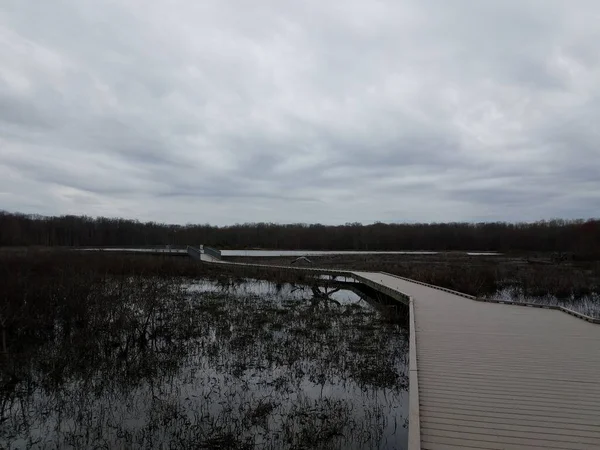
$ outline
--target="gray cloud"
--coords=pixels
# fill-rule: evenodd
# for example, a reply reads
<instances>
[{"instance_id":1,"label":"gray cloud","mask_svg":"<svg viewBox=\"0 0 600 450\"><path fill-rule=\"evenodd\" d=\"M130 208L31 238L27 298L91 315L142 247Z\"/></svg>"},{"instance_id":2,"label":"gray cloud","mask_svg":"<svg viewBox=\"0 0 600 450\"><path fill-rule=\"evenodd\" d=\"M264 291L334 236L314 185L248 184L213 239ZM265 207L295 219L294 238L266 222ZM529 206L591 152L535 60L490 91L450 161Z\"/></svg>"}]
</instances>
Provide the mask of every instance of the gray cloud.
<instances>
[{"instance_id":1,"label":"gray cloud","mask_svg":"<svg viewBox=\"0 0 600 450\"><path fill-rule=\"evenodd\" d=\"M0 8L0 208L31 213L107 215L170 222L209 222L219 224L249 221L302 222L508 220L597 216L600 203L600 132L595 122L600 113L600 32L596 25L600 7L594 0L581 0L576 7L557 0L475 2L464 0L288 2L260 0L253 3L179 0L100 2L93 0L58 0L50 2L7 0Z\"/></svg>"}]
</instances>

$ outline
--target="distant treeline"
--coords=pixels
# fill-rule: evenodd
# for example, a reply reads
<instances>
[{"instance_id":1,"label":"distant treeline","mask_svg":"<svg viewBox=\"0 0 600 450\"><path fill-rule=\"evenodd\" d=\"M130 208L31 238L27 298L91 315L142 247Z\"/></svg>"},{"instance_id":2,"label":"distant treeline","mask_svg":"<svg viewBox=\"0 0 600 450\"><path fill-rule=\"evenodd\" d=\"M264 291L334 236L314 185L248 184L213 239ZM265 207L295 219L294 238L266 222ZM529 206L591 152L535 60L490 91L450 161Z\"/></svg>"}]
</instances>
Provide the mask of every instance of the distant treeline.
<instances>
[{"instance_id":1,"label":"distant treeline","mask_svg":"<svg viewBox=\"0 0 600 450\"><path fill-rule=\"evenodd\" d=\"M531 223L442 223L420 224L383 224L363 225L356 223L334 226L315 224L292 224L250 223L221 227L207 225L173 225L151 222L144 223L132 220L75 216L46 217L0 212L0 246L124 246L191 245L204 244L224 248L306 249L321 250L417 250L539 251L570 252L579 254L600 255L600 220L556 220Z\"/></svg>"}]
</instances>

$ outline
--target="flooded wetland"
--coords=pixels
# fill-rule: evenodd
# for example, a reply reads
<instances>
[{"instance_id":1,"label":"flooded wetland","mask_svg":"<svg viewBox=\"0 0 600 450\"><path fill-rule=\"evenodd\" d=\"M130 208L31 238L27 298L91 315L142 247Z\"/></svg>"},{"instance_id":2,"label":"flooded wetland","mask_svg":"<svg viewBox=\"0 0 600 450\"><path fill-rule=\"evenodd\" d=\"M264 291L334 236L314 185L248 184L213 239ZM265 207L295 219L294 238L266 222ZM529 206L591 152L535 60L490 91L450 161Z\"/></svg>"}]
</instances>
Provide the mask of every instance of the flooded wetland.
<instances>
[{"instance_id":1,"label":"flooded wetland","mask_svg":"<svg viewBox=\"0 0 600 450\"><path fill-rule=\"evenodd\" d=\"M65 448L344 449L397 449L406 447L408 414L408 328L405 311L389 306L384 298L356 285L321 280L306 284L278 283L228 277L217 279L109 274L79 283L57 283L46 287L47 301L53 304L48 315L26 322L17 320L8 328L0 382L0 447L5 448Z\"/></svg>"},{"instance_id":2,"label":"flooded wetland","mask_svg":"<svg viewBox=\"0 0 600 450\"><path fill-rule=\"evenodd\" d=\"M294 449L397 449L407 448L408 406L408 324L406 307L352 280L278 268L203 264L178 255L31 249L16 249L0 253L0 419L0 449L109 448ZM557 262L515 256L450 254L436 255L311 255L309 266L389 272L481 296L506 296L510 299L526 298L589 309L589 315L597 314L597 263L574 260ZM292 264L290 257L261 258L261 264Z\"/></svg>"}]
</instances>

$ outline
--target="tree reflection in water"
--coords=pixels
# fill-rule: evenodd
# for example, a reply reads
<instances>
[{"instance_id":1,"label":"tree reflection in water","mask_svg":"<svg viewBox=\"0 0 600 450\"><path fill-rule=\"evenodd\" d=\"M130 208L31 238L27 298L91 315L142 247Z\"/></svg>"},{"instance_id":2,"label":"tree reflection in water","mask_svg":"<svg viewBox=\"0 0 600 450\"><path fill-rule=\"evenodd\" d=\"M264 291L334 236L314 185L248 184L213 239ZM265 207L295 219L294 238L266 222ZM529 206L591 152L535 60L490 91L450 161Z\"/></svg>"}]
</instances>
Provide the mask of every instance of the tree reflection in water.
<instances>
[{"instance_id":1,"label":"tree reflection in water","mask_svg":"<svg viewBox=\"0 0 600 450\"><path fill-rule=\"evenodd\" d=\"M402 448L406 446L408 341L406 326L346 290L335 291L334 301L324 301L323 291L246 281L234 283L182 283L181 279L128 278L107 282L80 300L83 307L52 316L52 323L29 330L19 330L20 343L3 356L0 385L0 447L5 448L202 448L213 449L274 448Z\"/></svg>"}]
</instances>

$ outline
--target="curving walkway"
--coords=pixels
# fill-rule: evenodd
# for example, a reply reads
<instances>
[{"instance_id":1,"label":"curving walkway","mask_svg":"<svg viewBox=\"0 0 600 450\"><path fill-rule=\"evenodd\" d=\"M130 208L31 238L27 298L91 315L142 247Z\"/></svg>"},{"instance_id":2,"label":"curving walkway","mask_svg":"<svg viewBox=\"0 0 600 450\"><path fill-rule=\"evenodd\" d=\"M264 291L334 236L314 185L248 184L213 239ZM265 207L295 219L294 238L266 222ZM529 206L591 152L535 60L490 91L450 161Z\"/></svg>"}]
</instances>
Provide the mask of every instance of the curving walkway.
<instances>
[{"instance_id":1,"label":"curving walkway","mask_svg":"<svg viewBox=\"0 0 600 450\"><path fill-rule=\"evenodd\" d=\"M412 448L433 449L583 449L600 448L600 327L559 311L481 302L386 274L357 272L360 277L401 292L413 299L418 381L420 436L418 442L410 437Z\"/></svg>"}]
</instances>

